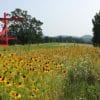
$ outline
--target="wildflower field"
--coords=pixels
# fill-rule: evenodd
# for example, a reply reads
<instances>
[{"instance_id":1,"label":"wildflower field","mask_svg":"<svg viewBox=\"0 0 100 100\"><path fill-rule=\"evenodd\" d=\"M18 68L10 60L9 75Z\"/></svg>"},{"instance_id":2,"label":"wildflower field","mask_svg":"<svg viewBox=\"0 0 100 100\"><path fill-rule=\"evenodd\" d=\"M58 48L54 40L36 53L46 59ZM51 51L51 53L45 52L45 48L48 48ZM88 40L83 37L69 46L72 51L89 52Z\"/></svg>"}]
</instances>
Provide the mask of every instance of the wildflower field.
<instances>
[{"instance_id":1,"label":"wildflower field","mask_svg":"<svg viewBox=\"0 0 100 100\"><path fill-rule=\"evenodd\" d=\"M26 45L22 46L18 45L6 47L0 47L0 100L100 100L100 48L96 48L91 46L92 45L87 45L67 44L57 44L53 43L55 44L48 44L30 45Z\"/></svg>"}]
</instances>

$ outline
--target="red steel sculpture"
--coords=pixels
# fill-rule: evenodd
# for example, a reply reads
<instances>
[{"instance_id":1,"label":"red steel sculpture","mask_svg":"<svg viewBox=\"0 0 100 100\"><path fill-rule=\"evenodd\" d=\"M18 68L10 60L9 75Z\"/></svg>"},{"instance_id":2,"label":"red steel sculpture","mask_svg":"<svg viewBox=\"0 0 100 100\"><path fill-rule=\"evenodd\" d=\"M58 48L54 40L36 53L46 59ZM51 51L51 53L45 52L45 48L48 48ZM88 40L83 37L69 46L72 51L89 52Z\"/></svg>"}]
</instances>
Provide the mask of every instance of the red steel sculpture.
<instances>
[{"instance_id":1,"label":"red steel sculpture","mask_svg":"<svg viewBox=\"0 0 100 100\"><path fill-rule=\"evenodd\" d=\"M10 40L14 40L17 39L13 37L9 37L8 34L8 29L7 24L8 26L8 21L14 21L12 20L17 21L23 21L25 19L21 18L17 18L11 17L13 18L7 18L8 14L6 13L4 13L4 18L0 18L0 21L4 23L2 30L0 33L0 41L4 41L5 43L2 44L1 42L0 46L8 46L8 41Z\"/></svg>"}]
</instances>

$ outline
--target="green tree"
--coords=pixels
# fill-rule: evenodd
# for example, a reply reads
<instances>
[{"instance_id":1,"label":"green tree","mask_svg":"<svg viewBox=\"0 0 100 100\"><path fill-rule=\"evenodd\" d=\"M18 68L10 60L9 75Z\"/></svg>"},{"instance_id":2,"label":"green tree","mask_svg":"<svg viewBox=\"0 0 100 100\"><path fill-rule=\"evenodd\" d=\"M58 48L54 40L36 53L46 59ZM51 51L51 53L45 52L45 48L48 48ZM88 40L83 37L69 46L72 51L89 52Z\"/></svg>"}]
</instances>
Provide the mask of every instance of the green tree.
<instances>
[{"instance_id":1,"label":"green tree","mask_svg":"<svg viewBox=\"0 0 100 100\"><path fill-rule=\"evenodd\" d=\"M92 39L94 47L95 46L100 46L100 11L99 13L96 13L95 17L94 15L94 19L92 19L93 27L93 39Z\"/></svg>"},{"instance_id":2,"label":"green tree","mask_svg":"<svg viewBox=\"0 0 100 100\"><path fill-rule=\"evenodd\" d=\"M41 26L43 24L39 19L38 21L35 17L34 19L31 15L28 15L28 12L24 10L19 9L15 9L15 10L11 12L10 16L16 18L20 18L18 17L24 18L24 20L20 22L21 21L12 21L9 26L9 32L12 37L12 35L16 36L17 40L17 43L24 44L33 43L37 43L41 42L42 36L43 36Z\"/></svg>"}]
</instances>

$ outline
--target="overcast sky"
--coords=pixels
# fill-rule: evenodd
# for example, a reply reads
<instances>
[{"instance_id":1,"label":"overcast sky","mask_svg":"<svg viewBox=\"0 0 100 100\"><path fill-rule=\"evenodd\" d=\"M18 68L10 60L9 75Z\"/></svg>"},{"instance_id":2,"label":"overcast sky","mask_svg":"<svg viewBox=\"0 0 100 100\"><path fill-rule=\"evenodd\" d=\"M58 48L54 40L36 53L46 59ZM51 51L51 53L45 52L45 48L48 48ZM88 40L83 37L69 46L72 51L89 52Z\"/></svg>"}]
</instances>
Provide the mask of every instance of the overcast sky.
<instances>
[{"instance_id":1,"label":"overcast sky","mask_svg":"<svg viewBox=\"0 0 100 100\"><path fill-rule=\"evenodd\" d=\"M30 15L34 17L35 17L40 20L44 23L42 27L44 35L54 36L59 35L66 35L81 36L87 34L93 35L92 34L92 23L91 21L94 16L97 13L95 12L99 12L100 8L100 0L0 0L0 17L2 17L4 11L5 12L10 12L14 10L16 9L14 8L21 8L23 10L27 10Z\"/></svg>"}]
</instances>

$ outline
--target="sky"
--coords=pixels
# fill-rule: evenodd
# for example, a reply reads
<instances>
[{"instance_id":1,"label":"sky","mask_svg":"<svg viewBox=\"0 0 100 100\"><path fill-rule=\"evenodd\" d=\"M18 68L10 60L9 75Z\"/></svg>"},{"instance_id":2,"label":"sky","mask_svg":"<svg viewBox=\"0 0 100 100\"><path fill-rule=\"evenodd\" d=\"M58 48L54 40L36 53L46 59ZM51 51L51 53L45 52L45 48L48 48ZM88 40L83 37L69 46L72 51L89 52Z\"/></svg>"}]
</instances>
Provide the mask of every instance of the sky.
<instances>
[{"instance_id":1,"label":"sky","mask_svg":"<svg viewBox=\"0 0 100 100\"><path fill-rule=\"evenodd\" d=\"M0 17L2 17L4 12L8 12L8 13L15 10L17 8L19 8L23 10L27 10L30 15L43 22L44 24L42 25L43 33L46 36L51 36L64 35L79 36L88 35L86 34L92 35L92 28L93 28L92 24L92 20L95 14L99 12L100 8L100 0L0 0Z\"/></svg>"}]
</instances>

